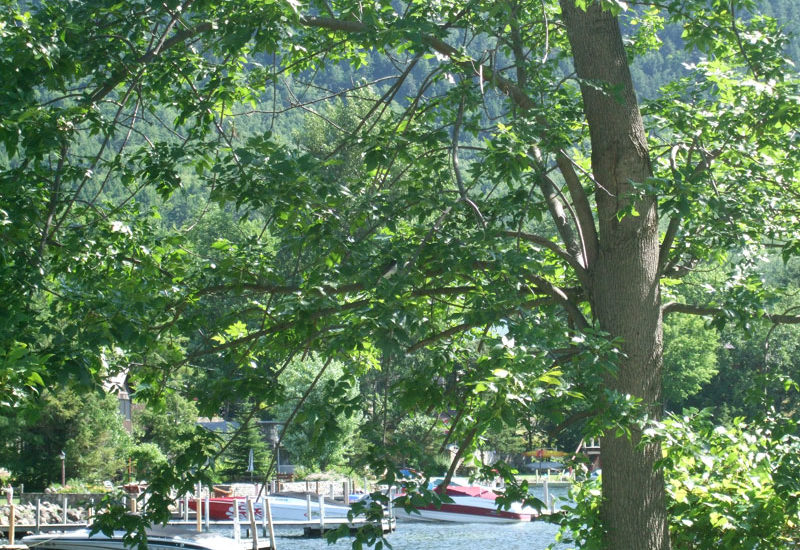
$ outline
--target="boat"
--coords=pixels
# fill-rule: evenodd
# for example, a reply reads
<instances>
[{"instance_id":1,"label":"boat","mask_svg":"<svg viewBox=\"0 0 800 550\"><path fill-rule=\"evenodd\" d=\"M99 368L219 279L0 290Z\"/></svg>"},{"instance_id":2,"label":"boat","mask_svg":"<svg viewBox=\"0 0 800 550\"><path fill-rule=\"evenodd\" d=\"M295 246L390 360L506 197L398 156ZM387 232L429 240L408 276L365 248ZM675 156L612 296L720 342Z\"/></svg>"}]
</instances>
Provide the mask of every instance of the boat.
<instances>
[{"instance_id":1,"label":"boat","mask_svg":"<svg viewBox=\"0 0 800 550\"><path fill-rule=\"evenodd\" d=\"M270 495L269 498L272 521L295 521L312 520L320 517L320 505L318 500L312 498L310 502L311 518L308 514L310 504L306 499L292 496ZM249 521L247 502L246 497L214 497L208 499L209 520L234 520L234 506L238 509L240 521ZM350 511L350 506L330 502L326 500L324 504L324 514L326 518L347 518ZM259 522L264 518L264 506L260 500L252 500L254 519ZM197 499L189 499L189 509L197 510ZM201 500L201 512L205 517L205 500Z\"/></svg>"},{"instance_id":2,"label":"boat","mask_svg":"<svg viewBox=\"0 0 800 550\"><path fill-rule=\"evenodd\" d=\"M401 506L394 506L396 518L414 521L427 521L473 523L506 523L529 522L537 516L538 512L535 508L518 503L514 503L507 509L499 509L496 500L499 495L493 490L479 486L460 486L451 484L447 486L446 494L453 503L430 504L407 511ZM440 486L433 490L441 494L442 490Z\"/></svg>"},{"instance_id":3,"label":"boat","mask_svg":"<svg viewBox=\"0 0 800 550\"><path fill-rule=\"evenodd\" d=\"M55 533L32 535L22 538L21 542L31 550L126 550L132 547L124 542L125 531L115 531L110 536L99 532L92 534L90 529L80 529L66 533ZM174 528L156 528L146 530L147 538L147 546L149 550L231 550L237 547L232 539L210 532L200 533Z\"/></svg>"}]
</instances>

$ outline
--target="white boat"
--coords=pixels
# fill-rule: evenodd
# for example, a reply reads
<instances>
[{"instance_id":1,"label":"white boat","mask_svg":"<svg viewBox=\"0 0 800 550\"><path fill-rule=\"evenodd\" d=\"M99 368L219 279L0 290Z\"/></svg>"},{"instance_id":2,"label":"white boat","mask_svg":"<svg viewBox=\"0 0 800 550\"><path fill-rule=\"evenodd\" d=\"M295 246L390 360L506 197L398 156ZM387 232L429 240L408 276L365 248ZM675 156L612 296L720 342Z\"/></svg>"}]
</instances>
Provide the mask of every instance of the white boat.
<instances>
[{"instance_id":1,"label":"white boat","mask_svg":"<svg viewBox=\"0 0 800 550\"><path fill-rule=\"evenodd\" d=\"M534 508L517 503L513 503L508 509L500 509L495 501L499 495L489 488L477 486L466 486L448 485L446 493L452 503L443 503L439 506L433 504L407 511L401 506L394 506L396 518L414 521L428 521L474 523L507 523L528 522L538 515L538 511ZM435 490L441 493L441 487Z\"/></svg>"},{"instance_id":2,"label":"white boat","mask_svg":"<svg viewBox=\"0 0 800 550\"><path fill-rule=\"evenodd\" d=\"M90 529L81 529L72 532L31 535L22 538L21 542L31 550L124 550L131 548L125 544L123 537L126 533L122 531L115 531L110 537L102 533L91 534ZM217 533L200 533L174 528L154 528L146 530L148 550L239 550L233 539L225 537Z\"/></svg>"},{"instance_id":3,"label":"white boat","mask_svg":"<svg viewBox=\"0 0 800 550\"><path fill-rule=\"evenodd\" d=\"M319 519L321 512L319 498L312 496L310 501L311 509L311 517L308 516L308 501L304 498L276 495L270 495L269 498L273 521L297 521ZM349 505L334 503L328 500L324 500L324 514L326 518L347 518L351 509Z\"/></svg>"},{"instance_id":4,"label":"white boat","mask_svg":"<svg viewBox=\"0 0 800 550\"><path fill-rule=\"evenodd\" d=\"M277 495L271 495L268 497L273 521L300 521L316 519L320 517L320 506L319 499L312 497L310 501L310 508L311 514L309 518L309 501L305 498ZM249 521L247 502L245 497L217 497L208 499L209 507L209 518L213 520L232 520L234 515L234 502L238 512L240 521ZM326 500L324 504L324 514L326 518L346 518L350 510L348 505L332 503ZM264 506L261 499L252 501L255 520L259 522L264 518ZM197 504L197 500L189 500L189 507L195 511ZM205 501L201 499L201 510L205 515Z\"/></svg>"}]
</instances>

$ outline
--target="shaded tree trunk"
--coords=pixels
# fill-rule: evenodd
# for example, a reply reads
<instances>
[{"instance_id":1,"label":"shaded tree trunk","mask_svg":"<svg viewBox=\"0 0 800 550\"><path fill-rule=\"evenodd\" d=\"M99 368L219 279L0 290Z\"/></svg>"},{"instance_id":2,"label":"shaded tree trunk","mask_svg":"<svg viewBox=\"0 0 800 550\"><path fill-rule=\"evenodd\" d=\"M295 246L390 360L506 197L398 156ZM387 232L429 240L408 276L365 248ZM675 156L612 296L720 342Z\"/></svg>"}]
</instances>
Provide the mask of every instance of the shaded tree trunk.
<instances>
[{"instance_id":1,"label":"shaded tree trunk","mask_svg":"<svg viewBox=\"0 0 800 550\"><path fill-rule=\"evenodd\" d=\"M606 381L610 388L640 398L653 414L659 414L661 394L662 331L658 266L659 238L656 197L639 193L630 182L644 182L652 175L645 133L633 87L617 19L594 3L586 12L576 8L573 0L561 0L561 6L581 87L592 145L592 170L596 183L599 253L594 265L589 265L589 293L594 314L602 329L620 340L626 356L621 362L617 373ZM636 447L641 435L634 432L631 439L610 433L602 439L603 489L602 515L606 529L606 547L615 550L664 550L669 548L663 475L653 467L661 452L658 446ZM633 207L636 213L619 216Z\"/></svg>"}]
</instances>

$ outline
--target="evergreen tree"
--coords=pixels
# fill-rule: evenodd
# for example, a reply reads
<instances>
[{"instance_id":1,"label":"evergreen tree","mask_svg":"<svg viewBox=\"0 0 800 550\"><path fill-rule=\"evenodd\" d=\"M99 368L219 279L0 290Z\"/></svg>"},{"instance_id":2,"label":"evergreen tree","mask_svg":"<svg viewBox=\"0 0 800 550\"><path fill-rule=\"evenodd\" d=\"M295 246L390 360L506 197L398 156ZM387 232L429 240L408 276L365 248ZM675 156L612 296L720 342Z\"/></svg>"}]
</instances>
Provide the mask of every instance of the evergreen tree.
<instances>
[{"instance_id":1,"label":"evergreen tree","mask_svg":"<svg viewBox=\"0 0 800 550\"><path fill-rule=\"evenodd\" d=\"M267 472L272 458L272 452L264 434L254 418L250 416L249 411L243 411L234 419L232 431L228 435L226 443L227 447L220 458L220 462L215 469L224 481L245 481L262 479Z\"/></svg>"}]
</instances>

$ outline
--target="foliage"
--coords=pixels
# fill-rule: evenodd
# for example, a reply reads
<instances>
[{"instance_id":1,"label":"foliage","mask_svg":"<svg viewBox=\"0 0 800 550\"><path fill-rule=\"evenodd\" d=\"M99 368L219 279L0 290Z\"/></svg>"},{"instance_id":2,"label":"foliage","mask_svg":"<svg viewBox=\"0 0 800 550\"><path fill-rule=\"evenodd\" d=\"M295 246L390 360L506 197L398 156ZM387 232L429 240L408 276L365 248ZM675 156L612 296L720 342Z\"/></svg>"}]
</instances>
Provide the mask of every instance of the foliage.
<instances>
[{"instance_id":1,"label":"foliage","mask_svg":"<svg viewBox=\"0 0 800 550\"><path fill-rule=\"evenodd\" d=\"M222 476L224 481L237 481L263 477L268 472L272 454L264 435L251 414L253 409L251 405L250 411L244 411L236 417L237 427L233 433L228 434L228 439L224 450L215 466L215 472ZM252 452L252 470L250 466L250 458Z\"/></svg>"},{"instance_id":2,"label":"foliage","mask_svg":"<svg viewBox=\"0 0 800 550\"><path fill-rule=\"evenodd\" d=\"M276 418L283 421L294 419L285 429L281 446L285 447L294 461L307 468L325 470L331 467L347 465L358 433L360 421L358 384L355 380L344 376L344 365L335 361L326 363L316 356L310 356L291 365L282 381L285 385L285 399L271 410Z\"/></svg>"},{"instance_id":3,"label":"foliage","mask_svg":"<svg viewBox=\"0 0 800 550\"><path fill-rule=\"evenodd\" d=\"M395 463L421 471L428 472L434 475L443 475L449 467L451 457L449 453L445 453L438 447L441 435L437 432L444 431L444 425L439 419L418 415L412 415L401 420L391 436L392 448L400 452L394 457Z\"/></svg>"},{"instance_id":4,"label":"foliage","mask_svg":"<svg viewBox=\"0 0 800 550\"><path fill-rule=\"evenodd\" d=\"M788 548L797 543L796 527L800 518L798 477L800 441L796 432L796 421L793 417L771 413L759 421L749 423L738 417L729 426L716 423L708 412L691 410L682 416L672 415L662 422L656 422L646 430L647 436L661 439L664 455L660 464L665 470L672 546L680 549L733 548ZM569 494L575 505L566 505L567 515L562 521L558 540L577 544L578 549L602 548L602 526L599 513L601 477L578 482Z\"/></svg>"},{"instance_id":5,"label":"foliage","mask_svg":"<svg viewBox=\"0 0 800 550\"><path fill-rule=\"evenodd\" d=\"M129 434L125 431L119 411L117 397L110 395L91 394L80 395L66 389L53 389L43 394L40 400L21 411L14 421L8 421L3 430L6 435L5 446L1 449L3 462L9 465L16 483L22 483L30 490L43 490L50 482L61 478L61 462L59 456L62 451L66 453L65 472L67 479L76 479L86 482L100 483L105 480L122 480L132 442Z\"/></svg>"},{"instance_id":6,"label":"foliage","mask_svg":"<svg viewBox=\"0 0 800 550\"><path fill-rule=\"evenodd\" d=\"M654 427L652 434L664 440L666 473L673 544L677 547L690 549L711 547L768 548L787 548L797 542L796 527L800 519L797 459L800 441L796 433L796 422L789 418L769 416L755 425L736 418L731 426L716 425L704 414L692 416L673 417Z\"/></svg>"},{"instance_id":7,"label":"foliage","mask_svg":"<svg viewBox=\"0 0 800 550\"><path fill-rule=\"evenodd\" d=\"M630 6L621 1L410 2L400 9L391 3L262 1L143 4L101 0L22 2L0 4L0 215L0 287L4 324L0 329L0 412L7 423L16 407L59 380L91 392L125 369L138 400L161 402L170 391L195 398L199 414L211 416L245 403L295 421L287 433L287 446L297 429L316 452L301 461L343 462L344 447L362 411L358 380L369 373L386 398L365 416L381 423L369 430L366 458L391 481L396 454L382 447L404 416L453 419L439 446L455 443L468 461L485 437L542 415L557 429L585 418L588 433L602 435L608 481L604 488L605 546L633 546L618 538L631 531L651 549L664 547L665 510L635 505L619 488L649 502L661 502L656 443L646 450L628 441L639 415L659 410L663 314L705 315L715 327L752 328L756 319L795 323L794 315L780 315L756 268L766 246L779 247L786 260L800 252L795 227L800 85L784 52L788 42L775 20L755 14L753 2L689 0L640 10L621 36L617 19ZM164 518L167 492L206 477L220 449L216 435L185 430L169 462L153 466L153 496L142 520ZM658 46L657 31L674 24L697 58L640 106L626 65ZM699 295L686 291L686 274L701 268L721 270L720 282ZM141 533L134 520L114 508L108 518ZM301 110L315 118L303 131L293 132Z\"/></svg>"},{"instance_id":8,"label":"foliage","mask_svg":"<svg viewBox=\"0 0 800 550\"><path fill-rule=\"evenodd\" d=\"M185 439L186 435L194 431L198 415L197 409L193 402L176 393L171 392L166 394L164 402L160 404L153 401L149 402L146 407L141 407L133 413L134 434L141 447L147 444L154 444L166 458L173 459L183 452L188 444Z\"/></svg>"},{"instance_id":9,"label":"foliage","mask_svg":"<svg viewBox=\"0 0 800 550\"><path fill-rule=\"evenodd\" d=\"M717 353L720 346L720 340L715 330L706 328L704 321L700 318L682 316L667 319L664 326L664 399L668 410L679 410L686 399L698 393L718 371L717 362Z\"/></svg>"},{"instance_id":10,"label":"foliage","mask_svg":"<svg viewBox=\"0 0 800 550\"><path fill-rule=\"evenodd\" d=\"M154 443L147 442L143 443L140 442L133 446L130 453L132 461L135 465L135 478L139 480L146 480L156 468L163 465L168 459L160 447Z\"/></svg>"},{"instance_id":11,"label":"foliage","mask_svg":"<svg viewBox=\"0 0 800 550\"><path fill-rule=\"evenodd\" d=\"M116 495L116 489L109 490L103 483L92 483L77 479L67 479L66 484L62 486L60 483L56 483L52 484L46 488L47 491L58 494L73 494L77 493L82 494L102 494L112 492Z\"/></svg>"},{"instance_id":12,"label":"foliage","mask_svg":"<svg viewBox=\"0 0 800 550\"><path fill-rule=\"evenodd\" d=\"M560 520L561 528L556 537L556 543L574 543L582 550L598 550L603 548L604 529L600 514L600 504L602 500L601 477L591 477L574 483L570 488L569 497L574 505L566 504L561 507L565 514Z\"/></svg>"}]
</instances>

